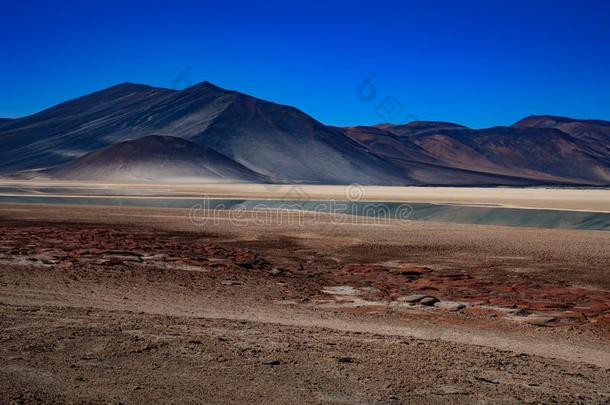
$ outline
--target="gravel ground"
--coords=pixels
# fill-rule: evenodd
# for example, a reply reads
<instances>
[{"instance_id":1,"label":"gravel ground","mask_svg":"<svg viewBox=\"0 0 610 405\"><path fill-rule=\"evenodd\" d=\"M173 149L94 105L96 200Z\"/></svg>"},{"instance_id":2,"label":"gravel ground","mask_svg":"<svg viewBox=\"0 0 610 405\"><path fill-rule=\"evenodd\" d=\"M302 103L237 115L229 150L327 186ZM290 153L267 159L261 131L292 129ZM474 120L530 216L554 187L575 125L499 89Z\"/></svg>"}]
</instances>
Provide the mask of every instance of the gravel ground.
<instances>
[{"instance_id":1,"label":"gravel ground","mask_svg":"<svg viewBox=\"0 0 610 405\"><path fill-rule=\"evenodd\" d=\"M610 233L410 222L379 226L317 223L254 223L252 213L240 218L245 222L219 221L195 227L184 210L87 207L0 206L0 364L0 403L122 402L207 403L343 403L532 402L607 403L610 399L610 328L606 322L610 274ZM469 306L456 312L444 307L398 304L415 293L450 302L463 299ZM522 321L538 316L556 319L538 324ZM527 308L529 314L512 316L507 311Z\"/></svg>"}]
</instances>

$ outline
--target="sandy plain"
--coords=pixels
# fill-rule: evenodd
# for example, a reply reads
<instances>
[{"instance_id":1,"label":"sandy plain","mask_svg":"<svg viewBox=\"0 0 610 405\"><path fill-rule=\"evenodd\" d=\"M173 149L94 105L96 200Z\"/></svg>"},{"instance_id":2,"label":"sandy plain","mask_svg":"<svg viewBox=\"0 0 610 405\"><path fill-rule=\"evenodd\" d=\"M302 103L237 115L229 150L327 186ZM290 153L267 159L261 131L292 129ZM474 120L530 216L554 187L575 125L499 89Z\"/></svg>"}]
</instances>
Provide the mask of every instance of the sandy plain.
<instances>
[{"instance_id":1,"label":"sandy plain","mask_svg":"<svg viewBox=\"0 0 610 405\"><path fill-rule=\"evenodd\" d=\"M406 221L379 224L333 220L331 216L270 212L262 224L259 213L246 213L236 219L226 212L202 213L196 220L184 209L1 204L0 209L0 309L1 338L0 397L8 403L122 402L211 403L404 403L489 402L496 403L545 402L608 403L610 391L610 232L505 227Z\"/></svg>"}]
</instances>

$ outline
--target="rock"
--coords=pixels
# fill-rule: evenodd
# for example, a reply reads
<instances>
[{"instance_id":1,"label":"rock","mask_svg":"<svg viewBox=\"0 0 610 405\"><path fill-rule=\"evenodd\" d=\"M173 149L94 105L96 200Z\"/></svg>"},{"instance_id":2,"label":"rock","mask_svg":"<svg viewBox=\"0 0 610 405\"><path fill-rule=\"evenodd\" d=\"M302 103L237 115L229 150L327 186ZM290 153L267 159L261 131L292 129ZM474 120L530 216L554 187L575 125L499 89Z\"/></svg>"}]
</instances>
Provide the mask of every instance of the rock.
<instances>
[{"instance_id":1,"label":"rock","mask_svg":"<svg viewBox=\"0 0 610 405\"><path fill-rule=\"evenodd\" d=\"M273 360L268 362L264 362L261 364L265 365L274 366L280 365L282 363L278 360Z\"/></svg>"},{"instance_id":2,"label":"rock","mask_svg":"<svg viewBox=\"0 0 610 405\"><path fill-rule=\"evenodd\" d=\"M466 305L462 303L451 301L440 301L433 305L436 307L444 310L451 311L458 311L466 307Z\"/></svg>"},{"instance_id":3,"label":"rock","mask_svg":"<svg viewBox=\"0 0 610 405\"><path fill-rule=\"evenodd\" d=\"M401 401L396 397L392 396L386 400L381 400L374 403L377 405L400 405L401 403Z\"/></svg>"},{"instance_id":4,"label":"rock","mask_svg":"<svg viewBox=\"0 0 610 405\"><path fill-rule=\"evenodd\" d=\"M242 284L241 282L234 280L225 280L221 282L222 285L229 286L237 286Z\"/></svg>"},{"instance_id":5,"label":"rock","mask_svg":"<svg viewBox=\"0 0 610 405\"><path fill-rule=\"evenodd\" d=\"M105 265L112 266L123 265L125 260L123 258L117 257L109 257L104 264Z\"/></svg>"},{"instance_id":6,"label":"rock","mask_svg":"<svg viewBox=\"0 0 610 405\"><path fill-rule=\"evenodd\" d=\"M519 309L517 309L513 311L510 312L510 316L511 315L519 317L526 317L530 315L530 312L523 308Z\"/></svg>"},{"instance_id":7,"label":"rock","mask_svg":"<svg viewBox=\"0 0 610 405\"><path fill-rule=\"evenodd\" d=\"M527 319L527 323L537 326L545 326L549 323L556 321L557 319L556 317L546 316L535 316L537 317L532 317Z\"/></svg>"},{"instance_id":8,"label":"rock","mask_svg":"<svg viewBox=\"0 0 610 405\"><path fill-rule=\"evenodd\" d=\"M270 274L275 276L284 274L288 272L288 270L280 267L275 267L270 270Z\"/></svg>"},{"instance_id":9,"label":"rock","mask_svg":"<svg viewBox=\"0 0 610 405\"><path fill-rule=\"evenodd\" d=\"M477 380L488 383L498 385L496 384L500 384L500 381L497 380L484 377L475 377Z\"/></svg>"},{"instance_id":10,"label":"rock","mask_svg":"<svg viewBox=\"0 0 610 405\"><path fill-rule=\"evenodd\" d=\"M255 261L253 260L243 260L235 263L240 267L248 269L252 269L254 267L255 263Z\"/></svg>"},{"instance_id":11,"label":"rock","mask_svg":"<svg viewBox=\"0 0 610 405\"><path fill-rule=\"evenodd\" d=\"M343 363L353 363L353 358L349 357L339 357L337 360L338 362Z\"/></svg>"},{"instance_id":12,"label":"rock","mask_svg":"<svg viewBox=\"0 0 610 405\"><path fill-rule=\"evenodd\" d=\"M433 391L434 394L439 395L468 395L474 393L466 388L462 388L456 385L444 384L446 385L441 385L437 387L437 389Z\"/></svg>"},{"instance_id":13,"label":"rock","mask_svg":"<svg viewBox=\"0 0 610 405\"><path fill-rule=\"evenodd\" d=\"M427 297L427 295L421 294L412 294L414 295L405 296L396 298L396 301L414 304L422 300L422 299Z\"/></svg>"},{"instance_id":14,"label":"rock","mask_svg":"<svg viewBox=\"0 0 610 405\"><path fill-rule=\"evenodd\" d=\"M327 294L334 295L356 295L359 291L353 287L349 286L333 286L331 287L323 287L322 292Z\"/></svg>"},{"instance_id":15,"label":"rock","mask_svg":"<svg viewBox=\"0 0 610 405\"><path fill-rule=\"evenodd\" d=\"M416 268L400 268L393 271L397 274L399 274L408 278L418 278L422 276L426 271L422 269Z\"/></svg>"},{"instance_id":16,"label":"rock","mask_svg":"<svg viewBox=\"0 0 610 405\"><path fill-rule=\"evenodd\" d=\"M265 259L260 257L255 257L251 258L244 258L242 259L238 258L235 262L236 265L244 269L267 269L271 267L269 262Z\"/></svg>"},{"instance_id":17,"label":"rock","mask_svg":"<svg viewBox=\"0 0 610 405\"><path fill-rule=\"evenodd\" d=\"M422 299L418 302L422 305L428 306L432 306L433 305L439 301L437 298L431 296L427 296Z\"/></svg>"}]
</instances>

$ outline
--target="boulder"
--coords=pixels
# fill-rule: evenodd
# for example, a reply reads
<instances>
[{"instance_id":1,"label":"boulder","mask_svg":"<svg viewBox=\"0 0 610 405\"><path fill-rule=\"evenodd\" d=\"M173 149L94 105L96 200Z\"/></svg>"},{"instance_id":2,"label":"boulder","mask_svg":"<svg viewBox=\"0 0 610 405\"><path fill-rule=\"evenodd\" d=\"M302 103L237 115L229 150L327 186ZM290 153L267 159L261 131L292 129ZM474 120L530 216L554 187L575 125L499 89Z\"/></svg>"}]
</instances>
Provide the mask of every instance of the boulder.
<instances>
[{"instance_id":1,"label":"boulder","mask_svg":"<svg viewBox=\"0 0 610 405\"><path fill-rule=\"evenodd\" d=\"M427 296L422 299L418 302L422 305L428 306L432 306L438 302L440 301L435 297L429 296Z\"/></svg>"},{"instance_id":2,"label":"boulder","mask_svg":"<svg viewBox=\"0 0 610 405\"><path fill-rule=\"evenodd\" d=\"M439 301L434 304L435 307L445 310L450 311L458 311L466 307L466 304L460 303L461 302L447 301Z\"/></svg>"},{"instance_id":3,"label":"boulder","mask_svg":"<svg viewBox=\"0 0 610 405\"><path fill-rule=\"evenodd\" d=\"M401 302L407 303L414 304L421 301L422 299L427 297L427 295L421 294L414 294L407 296L403 296L396 298L396 301Z\"/></svg>"}]
</instances>

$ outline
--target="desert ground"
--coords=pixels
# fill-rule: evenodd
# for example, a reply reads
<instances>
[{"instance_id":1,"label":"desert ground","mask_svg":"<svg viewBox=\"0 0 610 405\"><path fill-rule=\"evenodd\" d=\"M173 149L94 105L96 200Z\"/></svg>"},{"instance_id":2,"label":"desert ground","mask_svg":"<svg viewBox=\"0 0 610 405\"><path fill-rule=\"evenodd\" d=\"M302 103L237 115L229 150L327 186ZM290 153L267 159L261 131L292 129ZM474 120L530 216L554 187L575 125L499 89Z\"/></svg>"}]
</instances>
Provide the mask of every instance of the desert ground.
<instances>
[{"instance_id":1,"label":"desert ground","mask_svg":"<svg viewBox=\"0 0 610 405\"><path fill-rule=\"evenodd\" d=\"M331 220L331 216L300 215L297 222L291 212L267 212L267 222L260 223L260 213L242 213L238 220L226 212L194 221L188 209L0 204L0 398L2 403L254 403L475 403L609 403L610 395L610 232L490 226L395 220L381 224ZM574 190L542 190L529 193L508 189L477 196L457 195L448 199L456 203L477 203L608 211L608 191L592 190L590 194L570 195ZM308 198L328 191L324 186L307 189ZM270 186L239 186L259 194ZM228 196L235 192L217 184L218 195ZM367 189L367 198L377 198L376 189ZM549 193L557 197L552 203L542 197ZM409 191L408 202L421 191Z\"/></svg>"}]
</instances>

